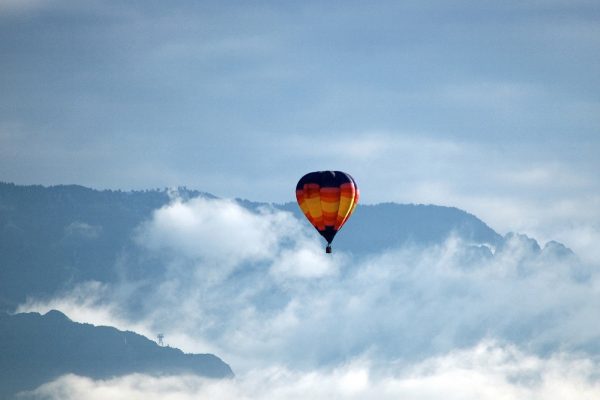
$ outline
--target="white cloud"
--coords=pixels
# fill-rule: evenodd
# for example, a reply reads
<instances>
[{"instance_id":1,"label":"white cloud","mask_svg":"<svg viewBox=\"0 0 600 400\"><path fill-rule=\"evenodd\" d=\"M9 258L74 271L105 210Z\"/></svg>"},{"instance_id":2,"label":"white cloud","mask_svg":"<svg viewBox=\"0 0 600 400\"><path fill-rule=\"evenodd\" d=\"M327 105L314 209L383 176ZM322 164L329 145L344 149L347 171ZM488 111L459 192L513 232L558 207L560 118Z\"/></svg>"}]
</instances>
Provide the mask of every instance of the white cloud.
<instances>
[{"instance_id":1,"label":"white cloud","mask_svg":"<svg viewBox=\"0 0 600 400\"><path fill-rule=\"evenodd\" d=\"M325 276L335 273L340 257L325 257L322 246L315 235L307 236L307 225L302 225L290 214L263 207L254 212L246 209L232 200L212 199L198 197L185 202L177 198L170 204L154 212L153 218L139 229L137 239L140 245L155 253L167 253L173 260L193 262L195 271L205 277L212 272L223 279L235 269L246 268L248 263L260 264L265 271L270 270L272 274L280 278L291 277L302 277L311 278Z\"/></svg>"},{"instance_id":2,"label":"white cloud","mask_svg":"<svg viewBox=\"0 0 600 400\"><path fill-rule=\"evenodd\" d=\"M113 326L125 330L131 330L153 339L154 333L147 325L135 323L127 319L119 305L119 301L116 297L116 291L107 285L93 280L79 285L69 292L48 300L40 300L29 298L22 304L17 307L16 312L36 312L44 314L51 310L59 310L75 321L92 323L98 326ZM127 286L123 285L119 289L124 296L128 291Z\"/></svg>"},{"instance_id":3,"label":"white cloud","mask_svg":"<svg viewBox=\"0 0 600 400\"><path fill-rule=\"evenodd\" d=\"M319 168L335 168L351 172L361 189L361 202L368 204L386 201L454 206L474 214L502 234L512 231L524 232L543 241L558 240L579 251L584 260L597 260L595 249L581 242L586 235L600 236L597 227L600 223L600 185L596 175L597 163L587 156L595 143L574 140L558 147L556 140L545 142L545 136L539 136L543 143L530 137L513 144L509 139L486 142L475 138L452 138L424 132L380 131L333 133L289 138L282 150L286 160L298 161L298 176L307 160ZM492 101L505 102L509 108L518 106L511 98L512 94L527 96L541 95L535 89L520 91L508 85L506 96L487 94L490 85L483 85L475 92L482 97L489 96ZM318 148L311 146L323 136L331 138L331 144ZM490 86L502 92L503 84Z\"/></svg>"},{"instance_id":4,"label":"white cloud","mask_svg":"<svg viewBox=\"0 0 600 400\"><path fill-rule=\"evenodd\" d=\"M142 229L138 238L139 242L154 251L176 252L177 256L191 259L210 264L217 264L221 266L231 266L243 261L258 261L268 258L273 254L278 238L293 234L295 228L294 221L284 214L264 213L262 215L250 212L232 201L207 199L199 197L184 203L178 200L156 211L149 225Z\"/></svg>"},{"instance_id":5,"label":"white cloud","mask_svg":"<svg viewBox=\"0 0 600 400\"><path fill-rule=\"evenodd\" d=\"M574 251L584 262L591 264L597 263L600 258L600 246L597 245L600 243L600 223L589 223L585 224L581 223L572 223L574 224L569 224L558 231L555 236L556 240L568 244ZM598 199L596 207L600 208L600 199Z\"/></svg>"},{"instance_id":6,"label":"white cloud","mask_svg":"<svg viewBox=\"0 0 600 400\"><path fill-rule=\"evenodd\" d=\"M292 249L282 251L277 259L273 263L270 268L270 272L276 279L281 278L287 279L291 277L304 278L315 278L329 276L337 273L339 265L347 261L343 254L328 255L323 253L323 248L314 242L306 242Z\"/></svg>"},{"instance_id":7,"label":"white cloud","mask_svg":"<svg viewBox=\"0 0 600 400\"><path fill-rule=\"evenodd\" d=\"M140 227L138 241L146 256L160 257L165 266L165 272L143 286L128 282L105 286L91 283L50 301L28 301L19 311L44 311L56 307L77 321L107 324L140 332L152 337L163 332L168 343L189 352L212 352L223 358L237 372L279 364L305 369L337 365L355 357L367 356L375 362L387 363L397 359L416 360L474 344L489 336L528 346L533 352L550 349L585 350L595 354L600 329L588 323L600 305L600 277L592 269L573 258L547 252L537 254L526 237L514 236L490 258L489 252L452 237L442 244L427 248L403 247L360 260L337 251L332 257L325 255L315 233L287 213L269 209L250 211L229 200L194 199L187 201L177 200L155 212L152 219ZM143 305L134 313L128 312L129 305L144 299ZM232 231L234 241L222 240Z\"/></svg>"},{"instance_id":8,"label":"white cloud","mask_svg":"<svg viewBox=\"0 0 600 400\"><path fill-rule=\"evenodd\" d=\"M595 378L599 369L598 362L588 358L559 354L545 359L526 352L514 346L484 341L471 348L452 352L399 368L377 369L368 360L358 359L334 368L320 369L304 372L282 367L274 367L253 370L232 380L212 380L191 376L167 376L157 377L137 374L97 381L73 375L64 376L22 397L66 400L85 398L90 400L111 398L115 400L136 398L181 400L204 398L233 399L362 399L366 398L389 399L408 398L412 399L509 400L531 399L546 400L581 399L596 399L600 394L600 386Z\"/></svg>"},{"instance_id":9,"label":"white cloud","mask_svg":"<svg viewBox=\"0 0 600 400\"><path fill-rule=\"evenodd\" d=\"M569 188L576 189L580 189L593 184L592 180L582 175L580 171L574 171L571 167L554 162L550 162L539 165L528 165L523 168L512 168L500 171L496 174L496 178L505 184L513 184L522 185L523 188L530 187L545 189L564 189Z\"/></svg>"},{"instance_id":10,"label":"white cloud","mask_svg":"<svg viewBox=\"0 0 600 400\"><path fill-rule=\"evenodd\" d=\"M593 164L576 159L572 162L562 160L546 150L541 151L536 144L526 143L514 151L507 151L507 144L484 145L475 141L439 139L412 134L397 134L387 133L350 135L338 146L327 147L330 153L326 155L336 165L341 165L353 174L361 190L361 198L364 203L387 201L455 206L474 214L502 234L512 231L525 232L543 241L563 240L566 245L580 250L587 261L595 257L593 250L577 242L578 235L568 235L564 232L575 230L600 232L596 227L600 224L600 187ZM365 148L364 161L345 148ZM564 153L573 153L575 149L583 150L582 144L573 143L572 147L564 149Z\"/></svg>"}]
</instances>

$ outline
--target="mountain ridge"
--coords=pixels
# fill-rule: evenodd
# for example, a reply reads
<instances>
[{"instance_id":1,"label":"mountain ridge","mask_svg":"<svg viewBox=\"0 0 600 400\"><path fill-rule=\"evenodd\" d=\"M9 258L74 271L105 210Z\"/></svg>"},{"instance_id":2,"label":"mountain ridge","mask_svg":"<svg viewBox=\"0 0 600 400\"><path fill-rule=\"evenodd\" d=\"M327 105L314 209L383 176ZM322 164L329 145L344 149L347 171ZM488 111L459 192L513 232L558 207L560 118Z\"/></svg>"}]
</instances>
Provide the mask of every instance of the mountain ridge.
<instances>
[{"instance_id":1,"label":"mountain ridge","mask_svg":"<svg viewBox=\"0 0 600 400\"><path fill-rule=\"evenodd\" d=\"M36 313L8 315L1 310L13 312L28 299L44 300L65 293L83 283L118 284L121 280L141 283L137 291L155 290L166 272L165 261L158 257L148 256L135 240L136 230L151 219L154 211L169 204L176 198L187 200L200 196L210 199L217 199L215 195L186 188L122 192L110 190L99 191L78 185L45 186L40 185L24 186L0 182L0 380L4 375L8 383L0 382L0 386L15 389L15 384L31 389L64 373L77 373L97 378L133 372L165 373L190 370L188 357L178 350L171 354L173 365L156 362L157 344L133 332L123 332L111 327L97 327L87 324L77 324L58 311L52 311L42 316ZM455 207L418 204L387 203L359 205L334 242L334 251L343 251L355 257L369 257L380 252L407 246L423 247L444 245L450 236L457 238L466 244L461 254L466 265L501 254L515 244L528 250L521 255L524 259L549 256L560 261L576 257L572 251L560 243L552 241L541 247L536 240L525 235L510 233L502 236L474 215ZM265 207L292 213L309 231L313 231L295 203L274 204L235 199L236 203L253 212ZM111 355L93 354L103 342L121 350L107 359L104 367L94 370L93 366L81 364L81 356L90 355L89 359ZM27 370L31 365L11 370L11 364L44 359L59 361L59 365L35 363L42 367L39 371ZM147 350L146 363L135 361L135 351L125 348L123 337ZM33 332L40 334L30 338L32 355L25 357L14 350L27 347L26 343L17 342ZM81 345L66 347L72 354L67 360L59 350L65 337L78 341ZM231 369L216 356L204 355L221 366L219 377L230 376ZM43 334L48 328L31 329L31 324L43 325L42 321L54 327L54 333ZM573 270L573 278L584 281L587 277L585 269ZM136 314L137 299L125 307L127 312ZM18 324L19 318L30 323L28 330ZM48 337L54 339L44 351L35 348L48 343ZM62 331L70 334L55 335Z\"/></svg>"},{"instance_id":2,"label":"mountain ridge","mask_svg":"<svg viewBox=\"0 0 600 400\"><path fill-rule=\"evenodd\" d=\"M39 185L26 186L0 182L0 295L0 309L12 311L28 297L48 297L77 283L87 281L113 282L119 279L122 272L115 267L124 255L133 254L138 250L134 241L135 229L150 218L153 211L168 204L176 196L185 200L199 196L216 199L215 195L182 187L175 189L155 189L142 191L98 190L76 185L43 186ZM333 243L334 249L361 256L409 244L426 246L442 242L453 234L470 243L487 245L492 249L501 247L506 240L476 216L455 207L418 204L400 204L388 202L374 205L359 205ZM236 199L237 203L248 209L255 210L264 205L290 212L312 230L296 203L272 204ZM143 266L130 266L128 273L139 277L152 269Z\"/></svg>"},{"instance_id":3,"label":"mountain ridge","mask_svg":"<svg viewBox=\"0 0 600 400\"><path fill-rule=\"evenodd\" d=\"M43 315L34 312L13 314L0 313L0 398L5 398L23 390L31 390L62 375L70 373L89 377L95 379L103 379L133 373L142 373L158 375L188 373L213 378L226 378L233 377L233 370L219 358L211 354L187 354L176 348L161 346L147 338L132 331L121 331L113 327L84 324L71 321L65 314L56 310L52 310Z\"/></svg>"}]
</instances>

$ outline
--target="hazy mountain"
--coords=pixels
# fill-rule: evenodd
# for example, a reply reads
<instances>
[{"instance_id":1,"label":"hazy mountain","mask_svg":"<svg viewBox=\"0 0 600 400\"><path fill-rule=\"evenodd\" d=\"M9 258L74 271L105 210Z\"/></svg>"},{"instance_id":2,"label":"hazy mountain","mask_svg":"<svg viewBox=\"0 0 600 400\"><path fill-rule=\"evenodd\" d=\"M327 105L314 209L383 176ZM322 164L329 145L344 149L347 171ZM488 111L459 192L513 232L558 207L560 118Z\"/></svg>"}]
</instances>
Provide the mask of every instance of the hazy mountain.
<instances>
[{"instance_id":1,"label":"hazy mountain","mask_svg":"<svg viewBox=\"0 0 600 400\"><path fill-rule=\"evenodd\" d=\"M99 191L79 186L22 186L0 182L0 310L13 311L29 298L48 299L68 292L82 283L90 281L104 283L118 294L118 288L127 287L127 295L117 301L121 311L131 317L146 316L160 298L149 296L169 278L175 293L175 306L182 296L196 296L203 275L184 275L189 272L186 264L173 263L173 252L190 251L184 246L146 248L137 238L142 230L149 231L148 221L157 219L152 212L170 203L174 195L167 190L133 191ZM214 355L186 355L177 349L165 348L139 335L110 328L75 323L59 312L54 311L42 316L35 314L0 315L0 387L7 393L36 386L68 372L99 378L135 372L166 373L185 371L215 377L232 376L229 367ZM416 249L444 243L449 236L460 238L463 243L455 255L460 265L466 267L503 255L517 262L519 275L532 274L532 266L545 257L556 263L565 262L574 280L585 281L588 271L572 269L567 261L576 255L559 243L550 242L542 248L533 238L511 233L503 237L475 216L456 208L441 206L385 203L359 206L334 243L334 251L348 252L356 258L366 258L403 245ZM243 264L230 278L238 284L219 288L238 291L245 287L256 287L258 282L265 283L262 266ZM264 310L283 308L291 295L280 288L267 285L253 300ZM224 318L233 318L240 305L235 302L235 294L224 291L213 297L214 316L229 312ZM276 205L237 200L238 204L250 210L271 207L293 213L312 231L295 203ZM175 193L179 198L208 197L212 195L182 188ZM211 325L203 334L219 336L223 333ZM175 230L168 226L159 228L160 232ZM279 273L287 273L284 264L279 266ZM175 235L177 244L185 237ZM188 314L173 317L178 321ZM197 247L195 237L190 247ZM410 292L408 287L399 293ZM192 261L195 252L188 255Z\"/></svg>"},{"instance_id":2,"label":"hazy mountain","mask_svg":"<svg viewBox=\"0 0 600 400\"><path fill-rule=\"evenodd\" d=\"M469 242L498 246L503 240L501 236L475 216L457 208L432 205L383 203L375 205L359 205L344 227L343 233L335 238L334 247L360 254L375 252L399 246L407 243L419 245L428 245L444 241L450 234L454 234ZM296 203L289 203L280 207L292 212L300 218L304 218Z\"/></svg>"},{"instance_id":3,"label":"hazy mountain","mask_svg":"<svg viewBox=\"0 0 600 400\"><path fill-rule=\"evenodd\" d=\"M74 323L59 311L51 311L43 316L37 313L28 313L11 315L0 312L0 398L4 398L19 391L30 390L63 374L72 373L97 379L102 379L132 373L169 374L189 373L214 378L224 378L234 376L230 367L217 357L210 354L185 354L178 349L160 346L145 337L132 332L124 332L111 327Z\"/></svg>"},{"instance_id":4,"label":"hazy mountain","mask_svg":"<svg viewBox=\"0 0 600 400\"><path fill-rule=\"evenodd\" d=\"M23 186L0 182L0 309L12 310L25 301L27 296L46 297L83 281L113 282L125 273L130 279L151 273L159 273L161 267L149 268L147 264L160 261L147 260L130 263L125 271L118 268L122 260L135 257L138 251L133 240L135 229L145 220L150 219L152 211L168 203L170 198L167 190L132 191L128 192L106 190L99 191L75 185L47 187L39 186ZM407 243L425 245L442 242L452 233L474 244L487 244L493 247L501 246L504 239L476 217L457 208L428 205L386 204L359 206L334 243L334 249L348 251L359 256ZM177 195L185 198L198 196L215 197L209 194L180 188ZM293 213L300 218L304 219L295 203L287 203L276 207ZM265 204L238 200L245 207L255 209Z\"/></svg>"},{"instance_id":5,"label":"hazy mountain","mask_svg":"<svg viewBox=\"0 0 600 400\"><path fill-rule=\"evenodd\" d=\"M18 186L10 184L0 184L0 294L0 300L12 307L24 300L27 295L48 295L71 282L92 279L109 280L114 278L114 265L121 250L129 243L132 229L148 216L150 211L168 202L167 193L158 191L136 192L97 191L78 186L59 186L46 188L41 186Z\"/></svg>"}]
</instances>

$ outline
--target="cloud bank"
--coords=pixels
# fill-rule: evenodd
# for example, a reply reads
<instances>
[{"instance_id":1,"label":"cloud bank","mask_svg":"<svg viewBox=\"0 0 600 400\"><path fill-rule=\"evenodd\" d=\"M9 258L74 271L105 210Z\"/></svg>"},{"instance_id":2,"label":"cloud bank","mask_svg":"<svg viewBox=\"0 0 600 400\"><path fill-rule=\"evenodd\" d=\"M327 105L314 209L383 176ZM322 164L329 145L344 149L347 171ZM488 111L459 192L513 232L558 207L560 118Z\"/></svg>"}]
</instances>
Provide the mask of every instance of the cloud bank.
<instances>
[{"instance_id":1,"label":"cloud bank","mask_svg":"<svg viewBox=\"0 0 600 400\"><path fill-rule=\"evenodd\" d=\"M254 370L232 380L210 380L192 376L165 376L159 377L135 374L106 380L95 381L84 377L68 375L24 395L22 399L57 399L64 400L85 398L90 400L111 398L115 400L136 398L182 400L203 398L234 399L363 399L367 398L388 399L406 398L424 400L443 399L458 400L514 400L527 399L550 400L575 399L596 399L600 394L600 385L597 381L598 361L564 354L543 358L528 353L514 346L485 341L472 348L456 351L401 368L389 367L383 371L376 370L367 361L359 360L333 368L301 372L282 367Z\"/></svg>"},{"instance_id":2,"label":"cloud bank","mask_svg":"<svg viewBox=\"0 0 600 400\"><path fill-rule=\"evenodd\" d=\"M250 210L231 200L197 198L185 201L179 198L157 211L139 229L136 238L142 258L154 258L163 268L149 273L146 282L123 281L113 285L89 282L50 301L29 300L18 311L44 311L57 308L76 320L134 330L153 338L159 332L165 333L166 342L190 352L213 352L231 364L236 372L281 365L302 370L336 366L364 356L375 363L412 363L459 349L472 347L489 338L517 344L536 354L581 351L592 355L599 354L600 327L590 324L600 306L600 282L594 266L583 263L559 245L550 243L541 252L534 241L522 235L511 235L493 255L489 248L450 237L443 243L428 247L404 247L363 258L341 253L326 258L321 244L308 226L288 213L269 208Z\"/></svg>"}]
</instances>

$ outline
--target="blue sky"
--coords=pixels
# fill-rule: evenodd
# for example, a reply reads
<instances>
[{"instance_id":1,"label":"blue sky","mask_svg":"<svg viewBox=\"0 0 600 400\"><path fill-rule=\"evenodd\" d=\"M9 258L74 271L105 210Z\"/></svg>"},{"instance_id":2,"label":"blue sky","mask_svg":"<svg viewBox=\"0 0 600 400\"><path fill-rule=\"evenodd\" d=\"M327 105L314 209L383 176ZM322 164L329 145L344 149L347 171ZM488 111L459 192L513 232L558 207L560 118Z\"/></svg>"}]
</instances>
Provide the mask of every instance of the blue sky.
<instances>
[{"instance_id":1,"label":"blue sky","mask_svg":"<svg viewBox=\"0 0 600 400\"><path fill-rule=\"evenodd\" d=\"M139 189L183 185L221 196L280 202L291 201L296 180L309 170L340 169L355 175L365 203L389 201L453 205L473 212L502 233L517 229L544 239L559 239L580 250L591 250L600 230L600 157L600 7L596 1L417 1L364 3L355 1L253 2L141 2L0 0L0 179L23 184L81 184L97 188Z\"/></svg>"},{"instance_id":2,"label":"blue sky","mask_svg":"<svg viewBox=\"0 0 600 400\"><path fill-rule=\"evenodd\" d=\"M317 235L306 236L306 224L274 209L253 213L228 200L176 200L155 212L137 231L136 243L150 255L164 255L169 275L151 292L133 282L105 283L89 281L51 299L28 299L19 311L62 310L75 321L115 326L149 335L164 331L169 343L191 352L213 352L232 364L239 378L230 382L207 382L195 377L134 375L98 381L67 375L38 389L43 398L166 398L406 398L515 399L598 398L598 336L600 229L600 4L596 1L213 1L130 1L0 0L0 180L26 184L80 184L96 188L142 189L183 185L222 196L273 202L293 201L296 181L307 171L336 168L353 174L360 187L362 202L429 203L459 207L476 215L502 234L516 230L544 242L555 239L574 249L579 259L563 259L549 251L536 256L523 236L512 236L500 254L468 264L463 252L470 244L453 237L431 248L398 248L358 261L340 251L326 259ZM142 289L147 308L133 315L125 310ZM235 278L249 264L263 267L250 269L247 282ZM284 292L279 306L263 300Z\"/></svg>"}]
</instances>

